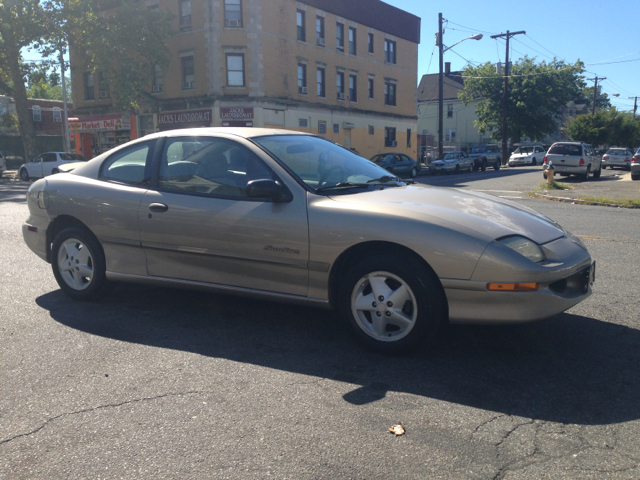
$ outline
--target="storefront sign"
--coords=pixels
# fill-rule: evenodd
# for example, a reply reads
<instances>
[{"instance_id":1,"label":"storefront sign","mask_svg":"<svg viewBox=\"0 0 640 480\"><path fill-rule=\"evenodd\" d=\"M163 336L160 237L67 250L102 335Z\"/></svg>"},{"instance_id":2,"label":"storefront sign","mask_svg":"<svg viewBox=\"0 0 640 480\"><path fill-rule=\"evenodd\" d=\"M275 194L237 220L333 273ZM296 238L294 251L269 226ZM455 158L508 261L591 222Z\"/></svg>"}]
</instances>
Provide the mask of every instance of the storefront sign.
<instances>
[{"instance_id":1,"label":"storefront sign","mask_svg":"<svg viewBox=\"0 0 640 480\"><path fill-rule=\"evenodd\" d=\"M84 119L77 119L69 120L69 128L70 132L80 133L94 133L119 130L131 130L130 115L119 115L117 116L108 116Z\"/></svg>"},{"instance_id":2,"label":"storefront sign","mask_svg":"<svg viewBox=\"0 0 640 480\"><path fill-rule=\"evenodd\" d=\"M201 110L194 110L179 112L174 112L158 113L157 115L158 125L161 129L174 127L179 128L188 125L196 124L201 125L206 124L211 125L211 109L203 109Z\"/></svg>"},{"instance_id":3,"label":"storefront sign","mask_svg":"<svg viewBox=\"0 0 640 480\"><path fill-rule=\"evenodd\" d=\"M220 118L224 120L230 121L239 120L253 120L253 107L220 107Z\"/></svg>"}]
</instances>

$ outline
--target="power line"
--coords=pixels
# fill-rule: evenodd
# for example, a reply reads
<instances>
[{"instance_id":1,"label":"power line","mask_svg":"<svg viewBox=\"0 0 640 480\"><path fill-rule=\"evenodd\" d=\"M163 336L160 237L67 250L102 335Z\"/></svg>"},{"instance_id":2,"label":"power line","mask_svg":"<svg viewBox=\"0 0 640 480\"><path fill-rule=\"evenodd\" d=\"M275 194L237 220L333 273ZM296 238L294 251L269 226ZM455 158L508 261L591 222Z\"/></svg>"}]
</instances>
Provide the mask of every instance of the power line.
<instances>
[{"instance_id":1,"label":"power line","mask_svg":"<svg viewBox=\"0 0 640 480\"><path fill-rule=\"evenodd\" d=\"M473 29L470 27L465 26L460 24L458 24L449 20L446 20L446 22L466 29L469 29L469 31L484 33L492 35L493 34L495 34L495 32L490 32L477 29Z\"/></svg>"},{"instance_id":2,"label":"power line","mask_svg":"<svg viewBox=\"0 0 640 480\"><path fill-rule=\"evenodd\" d=\"M519 40L514 38L514 39L526 47L543 56L549 58L553 58L543 53L536 50L523 42Z\"/></svg>"},{"instance_id":3,"label":"power line","mask_svg":"<svg viewBox=\"0 0 640 480\"><path fill-rule=\"evenodd\" d=\"M611 62L603 62L584 64L587 65L606 65L624 63L635 62L640 61L640 58L636 59L634 59L621 61Z\"/></svg>"},{"instance_id":4,"label":"power line","mask_svg":"<svg viewBox=\"0 0 640 480\"><path fill-rule=\"evenodd\" d=\"M536 41L529 35L526 37L535 43L539 46L547 51L553 55L557 58L560 58L560 56L556 54L549 50L545 47Z\"/></svg>"}]
</instances>

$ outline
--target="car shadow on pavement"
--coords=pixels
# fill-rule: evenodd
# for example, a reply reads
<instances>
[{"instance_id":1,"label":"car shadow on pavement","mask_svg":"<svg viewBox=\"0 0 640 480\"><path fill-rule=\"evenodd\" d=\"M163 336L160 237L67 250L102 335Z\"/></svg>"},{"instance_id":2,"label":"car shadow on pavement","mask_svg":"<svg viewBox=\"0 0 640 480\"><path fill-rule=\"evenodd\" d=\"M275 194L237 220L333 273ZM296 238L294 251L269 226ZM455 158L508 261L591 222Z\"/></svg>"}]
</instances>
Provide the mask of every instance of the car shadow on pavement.
<instances>
[{"instance_id":1,"label":"car shadow on pavement","mask_svg":"<svg viewBox=\"0 0 640 480\"><path fill-rule=\"evenodd\" d=\"M22 203L26 202L26 193L31 183L29 182L18 182L4 178L0 178L0 203L5 202L11 202Z\"/></svg>"},{"instance_id":2,"label":"car shadow on pavement","mask_svg":"<svg viewBox=\"0 0 640 480\"><path fill-rule=\"evenodd\" d=\"M431 347L403 357L386 356L364 350L348 335L335 312L207 293L127 284L97 302L75 302L58 290L37 297L37 304L48 311L55 321L88 334L142 345L188 352L353 384L353 389L342 397L347 402L359 406L381 399L389 392L403 392L504 414L555 422L588 425L612 424L640 418L640 330L567 313L537 323L503 326L447 326Z\"/></svg>"}]
</instances>

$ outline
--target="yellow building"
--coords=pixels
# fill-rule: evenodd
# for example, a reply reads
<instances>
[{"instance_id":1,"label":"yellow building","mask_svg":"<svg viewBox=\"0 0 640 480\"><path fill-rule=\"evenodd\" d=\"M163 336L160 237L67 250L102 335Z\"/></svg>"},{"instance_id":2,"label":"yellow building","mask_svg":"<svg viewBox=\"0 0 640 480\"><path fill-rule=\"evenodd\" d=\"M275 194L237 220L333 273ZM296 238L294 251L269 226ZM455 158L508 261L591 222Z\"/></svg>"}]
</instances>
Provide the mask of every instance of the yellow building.
<instances>
[{"instance_id":1,"label":"yellow building","mask_svg":"<svg viewBox=\"0 0 640 480\"><path fill-rule=\"evenodd\" d=\"M420 18L377 0L146 0L146 8L172 9L177 16L175 30L180 32L170 42L171 62L166 70L155 69L153 81L129 132L132 139L159 130L199 126L245 126L282 128L319 134L348 148L353 148L367 158L384 151L400 151L416 158L416 95L418 47L420 32ZM116 113L108 110L110 99L101 97L98 80L93 78L93 73L75 69L73 76L74 103L81 119ZM127 138L126 132L81 132L99 143L101 151Z\"/></svg>"}]
</instances>

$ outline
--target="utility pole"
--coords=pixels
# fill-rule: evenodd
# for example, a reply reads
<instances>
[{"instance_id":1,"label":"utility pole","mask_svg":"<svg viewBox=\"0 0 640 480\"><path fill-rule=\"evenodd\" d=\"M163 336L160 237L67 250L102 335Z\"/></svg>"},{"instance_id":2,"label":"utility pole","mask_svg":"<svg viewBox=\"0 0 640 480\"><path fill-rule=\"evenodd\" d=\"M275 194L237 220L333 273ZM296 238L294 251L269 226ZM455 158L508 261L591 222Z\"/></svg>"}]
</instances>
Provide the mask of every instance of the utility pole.
<instances>
[{"instance_id":1,"label":"utility pole","mask_svg":"<svg viewBox=\"0 0 640 480\"><path fill-rule=\"evenodd\" d=\"M69 134L68 117L67 102L66 89L65 70L65 66L62 49L61 47L60 52L61 83L62 88L63 106L63 136L64 134L63 147L66 153L70 153L70 141Z\"/></svg>"},{"instance_id":2,"label":"utility pole","mask_svg":"<svg viewBox=\"0 0 640 480\"><path fill-rule=\"evenodd\" d=\"M444 55L443 46L443 33L442 24L443 22L442 13L439 13L438 19L439 25L437 44L439 48L439 93L438 116L438 158L443 158L443 53Z\"/></svg>"},{"instance_id":3,"label":"utility pole","mask_svg":"<svg viewBox=\"0 0 640 480\"><path fill-rule=\"evenodd\" d=\"M594 90L594 94L592 110L592 115L595 115L596 104L597 94L598 84L598 80L606 80L606 77L600 77L596 76L595 79L587 79L590 81L595 81Z\"/></svg>"},{"instance_id":4,"label":"utility pole","mask_svg":"<svg viewBox=\"0 0 640 480\"><path fill-rule=\"evenodd\" d=\"M633 115L634 120L636 116L637 106L637 101L638 97L636 96L634 97L628 97L628 99L634 99L634 104Z\"/></svg>"},{"instance_id":5,"label":"utility pole","mask_svg":"<svg viewBox=\"0 0 640 480\"><path fill-rule=\"evenodd\" d=\"M489 38L495 39L505 37L506 41L505 69L504 76L503 105L503 114L502 137L502 165L506 165L508 158L509 158L507 137L508 135L507 119L508 111L508 89L509 63L509 39L513 36L520 34L526 34L526 31L510 32L507 30L506 34L493 35Z\"/></svg>"}]
</instances>

